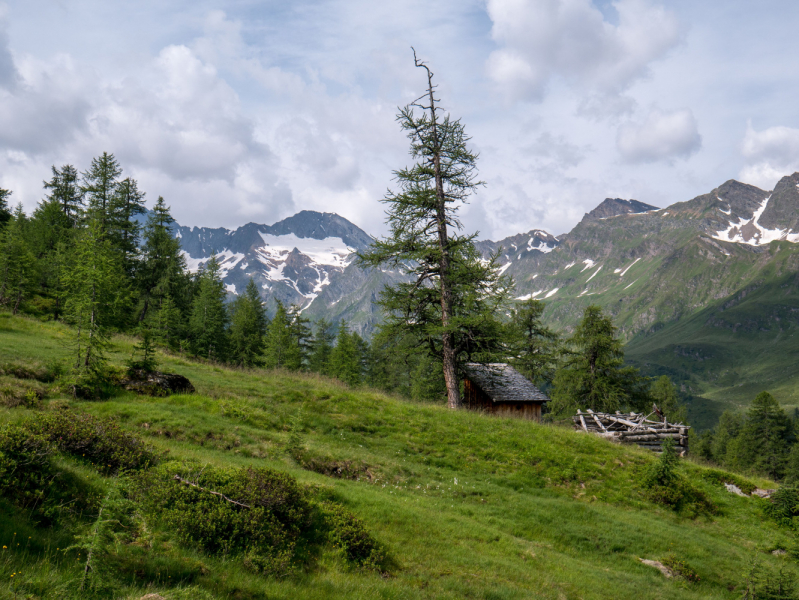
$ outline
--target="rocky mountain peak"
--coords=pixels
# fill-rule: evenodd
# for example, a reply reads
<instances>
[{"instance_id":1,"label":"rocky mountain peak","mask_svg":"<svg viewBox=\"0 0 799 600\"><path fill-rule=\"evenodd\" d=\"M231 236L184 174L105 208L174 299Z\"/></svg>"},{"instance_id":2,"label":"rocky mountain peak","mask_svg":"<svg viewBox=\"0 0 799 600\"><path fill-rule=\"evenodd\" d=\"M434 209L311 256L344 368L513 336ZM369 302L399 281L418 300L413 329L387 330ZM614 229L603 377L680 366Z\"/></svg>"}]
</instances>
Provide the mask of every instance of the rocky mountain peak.
<instances>
[{"instance_id":1,"label":"rocky mountain peak","mask_svg":"<svg viewBox=\"0 0 799 600\"><path fill-rule=\"evenodd\" d=\"M635 213L642 213L654 210L658 210L658 207L641 202L633 199L627 200L619 198L606 198L602 203L584 216L583 220L595 220L608 218L624 214Z\"/></svg>"}]
</instances>

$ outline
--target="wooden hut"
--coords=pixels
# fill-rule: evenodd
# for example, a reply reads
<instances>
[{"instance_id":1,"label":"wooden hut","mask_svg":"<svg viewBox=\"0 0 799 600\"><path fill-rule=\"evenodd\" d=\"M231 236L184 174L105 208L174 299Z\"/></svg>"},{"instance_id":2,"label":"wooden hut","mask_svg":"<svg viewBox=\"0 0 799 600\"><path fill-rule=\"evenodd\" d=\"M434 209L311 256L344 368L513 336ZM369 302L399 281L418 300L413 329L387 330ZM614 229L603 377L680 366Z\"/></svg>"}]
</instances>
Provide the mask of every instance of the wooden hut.
<instances>
[{"instance_id":1,"label":"wooden hut","mask_svg":"<svg viewBox=\"0 0 799 600\"><path fill-rule=\"evenodd\" d=\"M480 364L476 363L467 363L464 367L464 402L466 407L472 410L481 410L499 416L521 418L540 421L543 404L549 400L540 390L511 366L503 363Z\"/></svg>"}]
</instances>

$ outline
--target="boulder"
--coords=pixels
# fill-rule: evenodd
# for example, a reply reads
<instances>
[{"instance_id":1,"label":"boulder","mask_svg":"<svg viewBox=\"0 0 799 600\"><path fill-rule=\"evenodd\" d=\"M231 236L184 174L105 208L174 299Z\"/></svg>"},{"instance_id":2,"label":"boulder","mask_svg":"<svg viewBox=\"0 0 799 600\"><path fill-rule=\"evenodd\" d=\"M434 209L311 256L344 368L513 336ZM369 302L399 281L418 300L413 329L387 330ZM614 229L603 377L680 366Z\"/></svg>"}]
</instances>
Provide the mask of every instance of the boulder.
<instances>
[{"instance_id":1,"label":"boulder","mask_svg":"<svg viewBox=\"0 0 799 600\"><path fill-rule=\"evenodd\" d=\"M140 394L152 396L163 397L180 393L195 393L195 388L187 378L181 375L154 371L131 370L127 373L127 377L120 382L125 389Z\"/></svg>"}]
</instances>

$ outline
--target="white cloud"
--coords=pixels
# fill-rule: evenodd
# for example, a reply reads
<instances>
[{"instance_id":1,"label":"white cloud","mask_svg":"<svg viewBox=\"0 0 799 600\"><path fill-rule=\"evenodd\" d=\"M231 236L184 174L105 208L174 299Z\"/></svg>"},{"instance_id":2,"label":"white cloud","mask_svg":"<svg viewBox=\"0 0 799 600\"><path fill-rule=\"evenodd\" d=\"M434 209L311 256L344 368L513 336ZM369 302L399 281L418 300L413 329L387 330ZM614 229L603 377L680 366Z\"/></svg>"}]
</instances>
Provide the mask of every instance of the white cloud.
<instances>
[{"instance_id":1,"label":"white cloud","mask_svg":"<svg viewBox=\"0 0 799 600\"><path fill-rule=\"evenodd\" d=\"M799 129L782 126L777 126L758 131L753 128L750 121L741 145L741 152L746 161L745 165L741 170L738 178L742 181L770 191L783 176L799 170Z\"/></svg>"},{"instance_id":2,"label":"white cloud","mask_svg":"<svg viewBox=\"0 0 799 600\"><path fill-rule=\"evenodd\" d=\"M674 14L647 0L619 0L613 4L618 14L618 25L608 22L598 8L589 0L487 0L488 13L493 22L492 37L500 47L491 54L488 60L488 74L515 99L541 100L551 77L560 76L581 88L612 97L628 88L631 83L647 74L650 63L662 57L681 40L681 28Z\"/></svg>"},{"instance_id":3,"label":"white cloud","mask_svg":"<svg viewBox=\"0 0 799 600\"><path fill-rule=\"evenodd\" d=\"M629 122L619 127L616 142L617 148L626 162L643 163L685 158L698 151L702 143L695 118L691 110L687 108L669 112L663 111L655 107L651 109L646 118L639 122Z\"/></svg>"}]
</instances>

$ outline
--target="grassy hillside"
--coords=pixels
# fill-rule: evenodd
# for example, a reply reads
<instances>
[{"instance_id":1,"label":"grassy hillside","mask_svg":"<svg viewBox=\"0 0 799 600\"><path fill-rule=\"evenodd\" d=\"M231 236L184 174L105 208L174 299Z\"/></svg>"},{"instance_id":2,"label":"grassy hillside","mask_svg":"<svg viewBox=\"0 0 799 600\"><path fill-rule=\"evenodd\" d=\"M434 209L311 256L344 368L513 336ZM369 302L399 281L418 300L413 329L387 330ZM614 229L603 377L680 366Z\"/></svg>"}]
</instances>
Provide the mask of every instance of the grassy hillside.
<instances>
[{"instance_id":1,"label":"grassy hillside","mask_svg":"<svg viewBox=\"0 0 799 600\"><path fill-rule=\"evenodd\" d=\"M649 335L639 335L626 345L627 358L653 374L667 374L688 391L709 400L692 407L694 420L701 424L713 425L719 411L726 408L737 409L747 406L760 391L768 390L788 409L799 408L799 331L796 318L799 302L799 277L795 273L783 274L777 267L763 273L764 277L731 296L717 301L693 315L661 328Z\"/></svg>"},{"instance_id":2,"label":"grassy hillside","mask_svg":"<svg viewBox=\"0 0 799 600\"><path fill-rule=\"evenodd\" d=\"M794 535L763 517L762 500L731 495L719 483L727 476L687 461L680 467L683 474L717 506L717 515L678 514L648 501L638 483L644 467L654 459L650 454L565 429L418 404L366 390L351 390L333 381L315 377L254 370L245 372L162 355L162 367L189 377L199 393L155 399L123 394L103 402L79 402L60 395L53 384L25 378L65 359L65 328L0 313L0 365L28 365L0 378L0 394L8 406L28 388L48 396L38 408L1 408L0 423L18 422L40 411L65 410L112 417L176 459L193 459L209 466L268 466L290 474L337 500L357 515L388 552L395 565L383 574L350 567L335 550L326 549L305 570L281 580L251 574L235 558L211 557L181 546L167 529L154 531L151 547L117 547L120 581L111 597L136 598L155 592L166 598L585 598L740 598L744 575L755 560L768 572L799 573L793 554L773 555L775 548L794 549ZM36 528L4 502L0 504L0 556L0 598L64 598L66 587L79 576L84 561L61 550L70 543L70 531ZM317 463L353 464L361 473L353 480L329 477L302 469L285 451L292 432ZM702 577L699 583L667 578L637 559L661 559L670 553L687 562ZM113 484L87 464L64 457L63 466L79 480L102 488ZM113 361L120 365L130 351L131 339L117 339ZM750 480L761 487L774 487L766 481Z\"/></svg>"}]
</instances>

